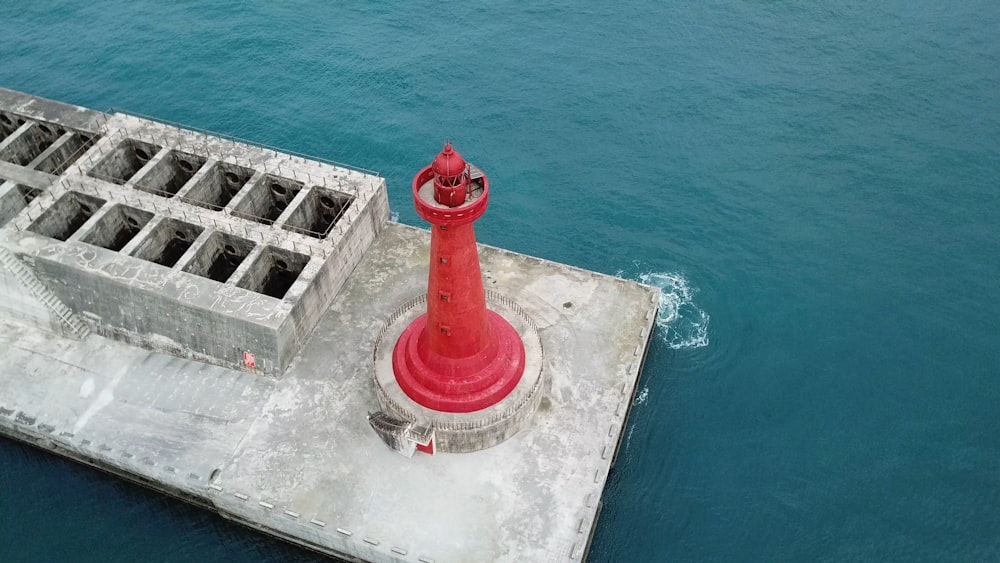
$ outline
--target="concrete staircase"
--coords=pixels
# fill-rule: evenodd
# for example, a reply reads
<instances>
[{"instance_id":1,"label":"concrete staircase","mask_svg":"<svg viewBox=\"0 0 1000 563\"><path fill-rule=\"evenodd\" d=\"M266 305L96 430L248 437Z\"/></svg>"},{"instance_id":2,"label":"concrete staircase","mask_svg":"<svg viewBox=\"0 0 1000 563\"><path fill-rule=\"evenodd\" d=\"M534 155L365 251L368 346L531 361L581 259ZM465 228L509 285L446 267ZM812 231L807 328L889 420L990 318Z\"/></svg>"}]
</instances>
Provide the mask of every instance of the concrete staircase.
<instances>
[{"instance_id":1,"label":"concrete staircase","mask_svg":"<svg viewBox=\"0 0 1000 563\"><path fill-rule=\"evenodd\" d=\"M37 299L60 318L69 330L70 335L82 340L91 334L90 328L42 282L38 278L25 263L14 254L0 245L0 263L16 276L31 292Z\"/></svg>"}]
</instances>

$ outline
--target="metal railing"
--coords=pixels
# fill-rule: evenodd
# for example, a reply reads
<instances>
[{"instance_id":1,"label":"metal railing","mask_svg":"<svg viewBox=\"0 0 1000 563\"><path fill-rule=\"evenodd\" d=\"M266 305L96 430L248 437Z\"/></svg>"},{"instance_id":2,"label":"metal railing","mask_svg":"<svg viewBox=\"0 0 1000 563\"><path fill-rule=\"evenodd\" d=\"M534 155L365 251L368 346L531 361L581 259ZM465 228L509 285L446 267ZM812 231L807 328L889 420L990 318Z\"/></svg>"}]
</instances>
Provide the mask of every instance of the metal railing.
<instances>
[{"instance_id":1,"label":"metal railing","mask_svg":"<svg viewBox=\"0 0 1000 563\"><path fill-rule=\"evenodd\" d=\"M380 172L324 158L251 141L237 136L213 131L138 113L112 107L104 113L108 115L121 115L192 132L222 139L266 151L270 151L278 155L284 154L306 160L311 160L369 175L381 177ZM105 128L107 128L107 119L105 119Z\"/></svg>"},{"instance_id":2,"label":"metal railing","mask_svg":"<svg viewBox=\"0 0 1000 563\"><path fill-rule=\"evenodd\" d=\"M319 240L326 239L332 232L342 236L350 226L344 227L343 220L354 214L356 218L362 213L361 208L371 201L370 194L360 189L357 181L352 179L338 180L337 188L327 188L354 196L346 205L342 206L325 229L318 231L286 222L277 226L273 211L269 215L258 200L244 197L239 209L233 209L227 214L274 228L281 228L287 231ZM190 177L175 192L168 191L141 181L131 181L135 176L149 173L142 170L152 161L160 157L160 153L171 150L166 148L144 160L137 170L124 178L104 174L94 169L106 154L104 146L98 144L96 154L86 155L90 166L85 175L118 186L128 185L138 190L160 197L193 205L216 212L223 213L227 207L205 199L191 196L189 182L204 168L204 164L190 171ZM155 142L158 140L138 135L131 135L123 128L117 128L115 132L125 131L122 141L138 140ZM258 189L258 183L250 184L249 179L230 196L230 201L246 190ZM96 138L76 152L84 151L73 158L73 162L78 161L96 143ZM330 249L306 243L302 243L326 257ZM274 173L266 167L254 167L249 170L266 174ZM105 127L104 136L111 142L114 134ZM278 215L284 212L290 202L280 209ZM154 200L149 203L159 213ZM180 213L186 217L187 213L181 208ZM128 195L123 193L122 197L127 201ZM77 164L82 176L84 170ZM326 184L324 176L322 185L325 189ZM248 229L244 228L245 233L250 237ZM177 198L186 188L186 193ZM170 206L159 206L164 209Z\"/></svg>"}]
</instances>

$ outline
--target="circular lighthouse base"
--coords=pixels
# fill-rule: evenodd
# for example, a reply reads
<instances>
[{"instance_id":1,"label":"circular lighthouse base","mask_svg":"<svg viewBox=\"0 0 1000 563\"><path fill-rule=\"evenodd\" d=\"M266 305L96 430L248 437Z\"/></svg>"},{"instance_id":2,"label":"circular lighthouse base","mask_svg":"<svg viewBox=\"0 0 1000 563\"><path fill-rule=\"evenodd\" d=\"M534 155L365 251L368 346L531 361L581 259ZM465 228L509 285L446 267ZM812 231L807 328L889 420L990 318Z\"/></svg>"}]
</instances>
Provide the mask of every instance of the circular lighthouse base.
<instances>
[{"instance_id":1,"label":"circular lighthouse base","mask_svg":"<svg viewBox=\"0 0 1000 563\"><path fill-rule=\"evenodd\" d=\"M536 409L541 397L543 355L541 341L533 321L515 302L499 294L487 291L487 306L508 321L519 334L524 345L525 357L524 371L516 386L500 401L480 410L458 413L432 410L412 400L400 387L393 372L392 357L395 342L407 327L426 310L426 299L424 295L418 296L401 306L384 325L376 341L374 355L374 373L376 396L384 412L396 418L413 422L417 425L433 429L433 451L438 452L471 452L494 446L513 436Z\"/></svg>"},{"instance_id":2,"label":"circular lighthouse base","mask_svg":"<svg viewBox=\"0 0 1000 563\"><path fill-rule=\"evenodd\" d=\"M514 389L519 381L524 368L524 348L520 334L510 323L495 311L487 310L487 319L496 343L491 351L471 358L452 359L434 355L428 352L433 363L429 365L421 355L421 338L425 333L428 315L421 315L405 329L396 344L393 354L393 369L397 382L408 396L420 404L433 410L456 413L482 410L500 401ZM444 367L448 373L462 374L462 377L444 379L438 375Z\"/></svg>"}]
</instances>

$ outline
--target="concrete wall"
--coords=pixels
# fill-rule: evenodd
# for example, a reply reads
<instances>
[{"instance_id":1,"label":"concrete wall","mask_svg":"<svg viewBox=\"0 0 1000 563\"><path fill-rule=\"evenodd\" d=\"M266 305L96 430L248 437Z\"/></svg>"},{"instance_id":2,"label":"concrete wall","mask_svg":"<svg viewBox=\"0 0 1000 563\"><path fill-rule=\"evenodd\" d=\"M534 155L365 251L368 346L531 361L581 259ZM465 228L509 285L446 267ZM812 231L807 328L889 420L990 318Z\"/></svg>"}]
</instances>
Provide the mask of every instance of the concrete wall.
<instances>
[{"instance_id":1,"label":"concrete wall","mask_svg":"<svg viewBox=\"0 0 1000 563\"><path fill-rule=\"evenodd\" d=\"M178 151L169 151L160 154L152 160L148 169L142 175L135 177L135 185L139 189L165 197L173 197L198 171L208 160L204 157Z\"/></svg>"},{"instance_id":2,"label":"concrete wall","mask_svg":"<svg viewBox=\"0 0 1000 563\"><path fill-rule=\"evenodd\" d=\"M68 131L32 162L33 167L37 170L50 174L59 175L95 141L96 135Z\"/></svg>"},{"instance_id":3,"label":"concrete wall","mask_svg":"<svg viewBox=\"0 0 1000 563\"><path fill-rule=\"evenodd\" d=\"M255 170L234 164L221 162L213 160L206 164L207 168L183 194L178 194L182 200L209 209L220 210L226 207L233 199L255 175Z\"/></svg>"},{"instance_id":4,"label":"concrete wall","mask_svg":"<svg viewBox=\"0 0 1000 563\"><path fill-rule=\"evenodd\" d=\"M378 234L389 220L389 210L386 189L377 190L373 199L350 225L341 243L324 263L312 282L301 295L281 328L282 338L290 350L299 348L305 341L349 276L354 270Z\"/></svg>"},{"instance_id":5,"label":"concrete wall","mask_svg":"<svg viewBox=\"0 0 1000 563\"><path fill-rule=\"evenodd\" d=\"M18 214L36 197L41 193L41 190L36 189L10 182L6 182L0 181L0 227L4 226Z\"/></svg>"},{"instance_id":6,"label":"concrete wall","mask_svg":"<svg viewBox=\"0 0 1000 563\"><path fill-rule=\"evenodd\" d=\"M244 238L216 231L209 233L194 243L190 260L181 263L181 268L187 272L222 283L227 282L244 263L256 246L253 242L249 241Z\"/></svg>"},{"instance_id":7,"label":"concrete wall","mask_svg":"<svg viewBox=\"0 0 1000 563\"><path fill-rule=\"evenodd\" d=\"M145 236L139 235L131 250L127 248L122 250L136 257L170 268L176 265L191 248L204 231L202 227L171 218L155 217L146 227L150 232Z\"/></svg>"},{"instance_id":8,"label":"concrete wall","mask_svg":"<svg viewBox=\"0 0 1000 563\"><path fill-rule=\"evenodd\" d=\"M93 330L102 335L161 352L236 369L243 369L243 350L253 351L258 361L258 372L277 376L281 364L276 329L238 317L219 314L205 308L192 305L163 292L152 291L129 283L130 279L112 275L102 269L88 271L53 260L35 258L35 272L61 300L90 323ZM93 249L94 253L111 253L102 249Z\"/></svg>"},{"instance_id":9,"label":"concrete wall","mask_svg":"<svg viewBox=\"0 0 1000 563\"><path fill-rule=\"evenodd\" d=\"M57 140L61 135L53 125L29 122L23 125L0 143L0 160L6 161L23 166L27 166Z\"/></svg>"},{"instance_id":10,"label":"concrete wall","mask_svg":"<svg viewBox=\"0 0 1000 563\"><path fill-rule=\"evenodd\" d=\"M0 264L0 318L11 319L23 324L52 332L63 333L62 322L42 303L33 294L9 269Z\"/></svg>"},{"instance_id":11,"label":"concrete wall","mask_svg":"<svg viewBox=\"0 0 1000 563\"><path fill-rule=\"evenodd\" d=\"M125 247L153 217L152 213L123 205L115 204L116 205L105 206L95 214L94 223L85 236L81 238L82 241L114 251L118 251Z\"/></svg>"},{"instance_id":12,"label":"concrete wall","mask_svg":"<svg viewBox=\"0 0 1000 563\"><path fill-rule=\"evenodd\" d=\"M0 183L0 229L11 249L35 269L41 281L100 334L182 357L243 369L243 351L255 353L258 373L279 376L291 361L386 222L389 214L384 180L376 175L121 114L111 116L0 90L0 156L7 155L19 169L18 182ZM47 313L26 315L37 323L48 324Z\"/></svg>"},{"instance_id":13,"label":"concrete wall","mask_svg":"<svg viewBox=\"0 0 1000 563\"><path fill-rule=\"evenodd\" d=\"M9 136L19 129L27 120L23 116L10 112L0 111L0 142L4 141ZM0 89L0 97L2 97L4 93L9 92Z\"/></svg>"},{"instance_id":14,"label":"concrete wall","mask_svg":"<svg viewBox=\"0 0 1000 563\"><path fill-rule=\"evenodd\" d=\"M30 230L44 236L63 241L67 240L72 236L96 213L105 205L106 200L92 195L75 192L69 192L60 197L36 220L29 225Z\"/></svg>"},{"instance_id":15,"label":"concrete wall","mask_svg":"<svg viewBox=\"0 0 1000 563\"><path fill-rule=\"evenodd\" d=\"M325 238L331 229L349 209L353 202L354 196L316 186L308 188L301 201L287 219L283 227L289 230L302 233L317 238Z\"/></svg>"},{"instance_id":16,"label":"concrete wall","mask_svg":"<svg viewBox=\"0 0 1000 563\"><path fill-rule=\"evenodd\" d=\"M290 288L302 272L309 261L310 257L302 254L271 246L260 246L253 257L247 257L252 261L242 277L236 282L236 286L279 299L283 299Z\"/></svg>"},{"instance_id":17,"label":"concrete wall","mask_svg":"<svg viewBox=\"0 0 1000 563\"><path fill-rule=\"evenodd\" d=\"M385 188L378 190L369 204L352 213L342 238L325 260L255 242L169 218L159 217L126 205L100 201L84 193L66 192L30 228L49 238L67 238L71 248L54 243L32 255L36 274L72 309L80 313L96 333L162 352L243 370L243 350L255 353L258 373L279 377L311 333L313 328L388 220L388 203ZM279 302L264 312L260 307L282 298L264 295L267 277L279 269L279 260L295 275L313 267L311 277L296 280L286 291L293 304L284 309ZM155 259L178 231L185 231L191 243L171 268L158 266ZM228 251L240 257L238 266L223 277L211 280L213 263ZM251 318L255 310L270 321L257 322ZM94 210L92 217L81 210L81 201ZM82 223L73 230L63 228L67 223ZM225 297L212 299L213 293Z\"/></svg>"},{"instance_id":18,"label":"concrete wall","mask_svg":"<svg viewBox=\"0 0 1000 563\"><path fill-rule=\"evenodd\" d=\"M92 177L117 184L124 184L130 180L161 150L160 146L130 139L124 139L115 148L101 159L97 165L92 167L88 173Z\"/></svg>"},{"instance_id":19,"label":"concrete wall","mask_svg":"<svg viewBox=\"0 0 1000 563\"><path fill-rule=\"evenodd\" d=\"M275 222L288 207L297 194L304 188L304 183L285 178L267 174L259 177L235 206L233 214L243 218L267 224Z\"/></svg>"}]
</instances>

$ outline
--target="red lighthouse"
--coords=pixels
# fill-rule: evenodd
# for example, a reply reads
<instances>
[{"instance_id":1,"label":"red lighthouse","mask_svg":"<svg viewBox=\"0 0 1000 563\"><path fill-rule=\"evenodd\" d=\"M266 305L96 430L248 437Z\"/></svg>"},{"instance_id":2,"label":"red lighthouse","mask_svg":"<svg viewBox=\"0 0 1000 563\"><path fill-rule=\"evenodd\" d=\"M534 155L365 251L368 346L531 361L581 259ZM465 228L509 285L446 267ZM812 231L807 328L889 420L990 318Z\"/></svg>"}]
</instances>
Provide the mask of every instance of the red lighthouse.
<instances>
[{"instance_id":1,"label":"red lighthouse","mask_svg":"<svg viewBox=\"0 0 1000 563\"><path fill-rule=\"evenodd\" d=\"M487 308L473 223L484 214L488 204L489 184L486 176L472 169L448 142L432 163L414 177L412 190L416 210L432 227L426 314L419 316L401 334L393 350L392 368L400 388L415 402L430 409L443 412L464 413L486 408L500 401L516 387L525 369L525 348L517 331L507 320Z\"/></svg>"}]
</instances>

